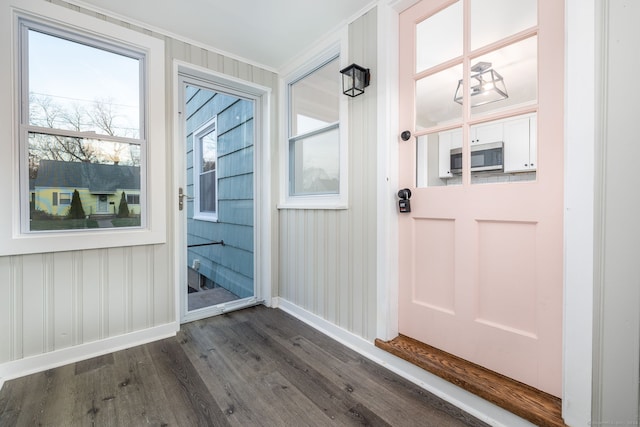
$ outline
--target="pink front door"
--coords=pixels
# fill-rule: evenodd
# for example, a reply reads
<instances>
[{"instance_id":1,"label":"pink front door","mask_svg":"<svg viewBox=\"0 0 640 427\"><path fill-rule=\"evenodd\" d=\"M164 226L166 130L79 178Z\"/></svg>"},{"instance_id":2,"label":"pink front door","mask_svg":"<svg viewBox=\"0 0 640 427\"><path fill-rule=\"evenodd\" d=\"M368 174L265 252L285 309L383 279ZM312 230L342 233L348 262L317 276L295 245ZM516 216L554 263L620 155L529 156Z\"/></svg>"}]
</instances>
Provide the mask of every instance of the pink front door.
<instances>
[{"instance_id":1,"label":"pink front door","mask_svg":"<svg viewBox=\"0 0 640 427\"><path fill-rule=\"evenodd\" d=\"M411 213L400 213L400 306L399 331L404 334L554 395L561 396L563 212L563 2L555 0L423 0L400 14L400 129L412 132L407 142L400 139L400 184L411 190Z\"/></svg>"}]
</instances>

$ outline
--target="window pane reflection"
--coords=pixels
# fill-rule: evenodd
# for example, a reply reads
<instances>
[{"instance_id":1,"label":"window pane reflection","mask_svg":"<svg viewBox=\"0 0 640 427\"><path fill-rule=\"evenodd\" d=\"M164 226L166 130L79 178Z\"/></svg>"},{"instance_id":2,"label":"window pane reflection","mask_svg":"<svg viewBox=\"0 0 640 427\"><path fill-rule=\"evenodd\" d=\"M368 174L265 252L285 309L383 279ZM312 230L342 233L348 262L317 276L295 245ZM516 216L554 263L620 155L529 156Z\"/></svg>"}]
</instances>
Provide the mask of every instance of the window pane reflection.
<instances>
[{"instance_id":1,"label":"window pane reflection","mask_svg":"<svg viewBox=\"0 0 640 427\"><path fill-rule=\"evenodd\" d=\"M472 64L486 63L491 64L492 68L499 73L503 79L509 98L471 108L472 117L504 109L529 105L537 102L537 35L484 55L473 60ZM482 93L473 96L484 97Z\"/></svg>"},{"instance_id":2,"label":"window pane reflection","mask_svg":"<svg viewBox=\"0 0 640 427\"><path fill-rule=\"evenodd\" d=\"M98 134L134 138L140 138L140 74L141 60L36 31L29 30L29 125L82 132L94 132Z\"/></svg>"},{"instance_id":3,"label":"window pane reflection","mask_svg":"<svg viewBox=\"0 0 640 427\"><path fill-rule=\"evenodd\" d=\"M537 24L537 0L471 0L471 49L474 50L532 27Z\"/></svg>"},{"instance_id":4,"label":"window pane reflection","mask_svg":"<svg viewBox=\"0 0 640 427\"><path fill-rule=\"evenodd\" d=\"M462 118L462 106L454 101L454 96L457 83L462 77L462 65L460 64L437 73L428 76L416 82L416 129L419 130L439 125L445 125L451 122L459 122Z\"/></svg>"},{"instance_id":5,"label":"window pane reflection","mask_svg":"<svg viewBox=\"0 0 640 427\"><path fill-rule=\"evenodd\" d=\"M29 231L52 231L94 228L140 227L142 215L140 201L141 191L140 148L138 144L119 143L90 139L66 137L30 132L29 137L29 198L30 204ZM129 201L135 201L136 205L129 205Z\"/></svg>"},{"instance_id":6,"label":"window pane reflection","mask_svg":"<svg viewBox=\"0 0 640 427\"><path fill-rule=\"evenodd\" d=\"M425 20L416 26L416 72L421 72L439 64L455 58L462 55L463 51L463 23L462 2L459 1Z\"/></svg>"},{"instance_id":7,"label":"window pane reflection","mask_svg":"<svg viewBox=\"0 0 640 427\"><path fill-rule=\"evenodd\" d=\"M323 194L335 194L339 192L339 130L337 127L329 131L293 141L290 146L290 158L294 165L291 169L293 175L291 179L291 194L300 195Z\"/></svg>"},{"instance_id":8,"label":"window pane reflection","mask_svg":"<svg viewBox=\"0 0 640 427\"><path fill-rule=\"evenodd\" d=\"M291 135L301 135L327 126L339 120L339 100L341 80L339 70L339 60L336 58L313 72L290 85L291 109L290 115L291 125Z\"/></svg>"}]
</instances>

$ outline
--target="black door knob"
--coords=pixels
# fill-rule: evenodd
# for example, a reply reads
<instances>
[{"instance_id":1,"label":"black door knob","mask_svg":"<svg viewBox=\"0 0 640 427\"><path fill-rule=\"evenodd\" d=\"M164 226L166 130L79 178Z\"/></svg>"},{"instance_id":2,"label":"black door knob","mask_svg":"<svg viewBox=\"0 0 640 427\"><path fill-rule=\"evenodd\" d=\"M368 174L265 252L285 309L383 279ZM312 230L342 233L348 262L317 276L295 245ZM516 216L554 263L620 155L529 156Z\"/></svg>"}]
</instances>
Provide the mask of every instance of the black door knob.
<instances>
[{"instance_id":1,"label":"black door knob","mask_svg":"<svg viewBox=\"0 0 640 427\"><path fill-rule=\"evenodd\" d=\"M410 189L406 188L405 188L398 191L398 197L401 199L406 200L410 199L412 194Z\"/></svg>"}]
</instances>

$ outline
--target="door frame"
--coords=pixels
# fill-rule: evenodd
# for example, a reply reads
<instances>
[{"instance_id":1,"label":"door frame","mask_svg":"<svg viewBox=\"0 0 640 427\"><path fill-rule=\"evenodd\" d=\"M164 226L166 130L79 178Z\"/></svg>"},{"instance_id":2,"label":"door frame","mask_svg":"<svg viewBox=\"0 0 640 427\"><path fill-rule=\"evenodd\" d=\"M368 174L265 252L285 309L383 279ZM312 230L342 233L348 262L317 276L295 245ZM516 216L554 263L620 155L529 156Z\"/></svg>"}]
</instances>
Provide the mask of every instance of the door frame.
<instances>
[{"instance_id":1,"label":"door frame","mask_svg":"<svg viewBox=\"0 0 640 427\"><path fill-rule=\"evenodd\" d=\"M173 178L172 193L169 198L174 220L174 281L176 322L182 323L238 309L257 304L272 305L271 271L272 267L271 246L272 237L271 190L271 170L270 155L271 149L270 124L271 88L263 86L179 60L173 60L173 140L172 149L174 174ZM225 304L222 309L207 311L205 315L183 315L182 303L187 267L186 250L186 224L178 207L178 195L179 187L184 186L184 173L186 166L184 152L184 121L181 114L183 101L180 97L180 87L182 75L214 85L233 95L251 100L255 102L254 176L254 282L255 296L251 298Z\"/></svg>"}]
</instances>

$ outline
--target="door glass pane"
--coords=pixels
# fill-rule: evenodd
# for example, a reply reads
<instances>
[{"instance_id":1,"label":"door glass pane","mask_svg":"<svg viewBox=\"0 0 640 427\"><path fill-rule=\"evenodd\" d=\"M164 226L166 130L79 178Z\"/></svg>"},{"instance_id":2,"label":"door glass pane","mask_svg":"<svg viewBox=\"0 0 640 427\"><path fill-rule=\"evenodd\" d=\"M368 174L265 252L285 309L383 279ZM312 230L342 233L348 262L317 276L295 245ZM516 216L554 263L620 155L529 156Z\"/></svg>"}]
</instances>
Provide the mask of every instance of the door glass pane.
<instances>
[{"instance_id":1,"label":"door glass pane","mask_svg":"<svg viewBox=\"0 0 640 427\"><path fill-rule=\"evenodd\" d=\"M462 182L461 177L463 160L461 151L462 147L462 129L458 128L453 130L443 132L424 135L418 137L416 147L416 167L417 187L432 187L437 186L460 185Z\"/></svg>"},{"instance_id":2,"label":"door glass pane","mask_svg":"<svg viewBox=\"0 0 640 427\"><path fill-rule=\"evenodd\" d=\"M472 101L471 115L475 116L509 108L526 106L535 103L537 99L537 35L479 57L472 60L471 65L477 69L484 67L490 67L483 71L472 71L471 97ZM484 103L485 98L488 102Z\"/></svg>"},{"instance_id":3,"label":"door glass pane","mask_svg":"<svg viewBox=\"0 0 640 427\"><path fill-rule=\"evenodd\" d=\"M420 72L447 61L463 55L463 21L462 2L458 1L452 5L433 15L420 23L416 27L416 72Z\"/></svg>"},{"instance_id":4,"label":"door glass pane","mask_svg":"<svg viewBox=\"0 0 640 427\"><path fill-rule=\"evenodd\" d=\"M460 122L462 118L462 105L454 101L454 94L457 83L462 77L462 65L460 64L437 73L433 74L421 79L416 82L416 130L420 130L453 122Z\"/></svg>"},{"instance_id":5,"label":"door glass pane","mask_svg":"<svg viewBox=\"0 0 640 427\"><path fill-rule=\"evenodd\" d=\"M537 0L471 0L471 49L474 50L532 27L537 24Z\"/></svg>"},{"instance_id":6,"label":"door glass pane","mask_svg":"<svg viewBox=\"0 0 640 427\"><path fill-rule=\"evenodd\" d=\"M248 303L254 295L254 193L253 189L254 141L254 121L255 101L184 82L184 105L183 126L185 130L183 149L185 182L182 215L186 224L184 256L186 261L183 272L182 321L188 321L224 312L224 305Z\"/></svg>"}]
</instances>

